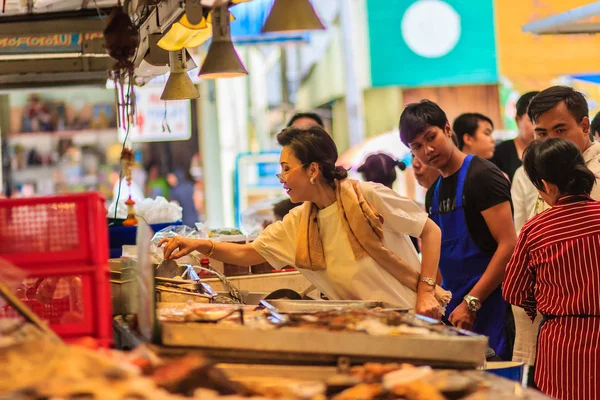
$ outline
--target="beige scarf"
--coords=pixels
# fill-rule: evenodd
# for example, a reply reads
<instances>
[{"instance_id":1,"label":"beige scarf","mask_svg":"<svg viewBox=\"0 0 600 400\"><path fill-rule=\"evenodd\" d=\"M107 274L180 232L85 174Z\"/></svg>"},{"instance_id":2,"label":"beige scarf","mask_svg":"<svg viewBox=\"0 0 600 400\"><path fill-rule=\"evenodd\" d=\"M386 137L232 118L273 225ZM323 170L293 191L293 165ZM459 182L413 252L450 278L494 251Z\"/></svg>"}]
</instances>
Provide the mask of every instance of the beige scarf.
<instances>
[{"instance_id":1,"label":"beige scarf","mask_svg":"<svg viewBox=\"0 0 600 400\"><path fill-rule=\"evenodd\" d=\"M405 286L415 291L419 280L419 274L383 244L383 217L365 200L362 190L358 181L347 179L336 181L336 200L339 208L343 213L343 225L347 234L355 259L359 260L369 256L373 258L375 262L382 266L387 266L398 272L395 276ZM318 207L310 203L301 213L296 242L296 250L295 263L296 267L316 271L327 269L323 247L317 221Z\"/></svg>"}]
</instances>

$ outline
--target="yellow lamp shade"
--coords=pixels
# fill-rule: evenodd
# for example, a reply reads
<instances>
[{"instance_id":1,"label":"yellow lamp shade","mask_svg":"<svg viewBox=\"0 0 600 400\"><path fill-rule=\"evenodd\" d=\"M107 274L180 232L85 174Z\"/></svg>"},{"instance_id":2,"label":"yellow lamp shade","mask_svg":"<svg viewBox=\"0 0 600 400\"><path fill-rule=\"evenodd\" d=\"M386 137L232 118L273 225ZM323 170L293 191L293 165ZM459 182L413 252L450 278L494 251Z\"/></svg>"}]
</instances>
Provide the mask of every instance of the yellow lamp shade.
<instances>
[{"instance_id":1,"label":"yellow lamp shade","mask_svg":"<svg viewBox=\"0 0 600 400\"><path fill-rule=\"evenodd\" d=\"M200 46L208 40L212 35L212 30L208 24L204 29L191 29L176 21L171 27L169 31L158 41L157 45L163 49L169 51L175 51L180 50L183 48L192 48Z\"/></svg>"}]
</instances>

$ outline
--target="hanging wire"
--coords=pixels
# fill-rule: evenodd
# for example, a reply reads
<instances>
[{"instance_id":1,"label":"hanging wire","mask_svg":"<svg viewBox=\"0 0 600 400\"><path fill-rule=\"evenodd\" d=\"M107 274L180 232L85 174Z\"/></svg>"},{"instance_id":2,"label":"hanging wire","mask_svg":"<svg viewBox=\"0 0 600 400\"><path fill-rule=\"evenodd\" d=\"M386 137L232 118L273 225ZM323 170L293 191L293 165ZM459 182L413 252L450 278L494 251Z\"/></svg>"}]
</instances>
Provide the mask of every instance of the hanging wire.
<instances>
[{"instance_id":1,"label":"hanging wire","mask_svg":"<svg viewBox=\"0 0 600 400\"><path fill-rule=\"evenodd\" d=\"M167 132L170 134L172 132L167 119L168 115L167 114L167 101L165 101L164 104L164 113L162 123L162 133Z\"/></svg>"},{"instance_id":2,"label":"hanging wire","mask_svg":"<svg viewBox=\"0 0 600 400\"><path fill-rule=\"evenodd\" d=\"M133 79L130 78L128 82L127 99L125 103L126 117L126 133L123 142L121 154L126 147L127 140L130 132L131 126L131 118L129 114L129 108L130 104L131 92L133 84ZM117 218L117 214L120 197L123 175L123 171L122 164L121 162L119 173L118 189L115 203L114 220L111 224L114 224Z\"/></svg>"}]
</instances>

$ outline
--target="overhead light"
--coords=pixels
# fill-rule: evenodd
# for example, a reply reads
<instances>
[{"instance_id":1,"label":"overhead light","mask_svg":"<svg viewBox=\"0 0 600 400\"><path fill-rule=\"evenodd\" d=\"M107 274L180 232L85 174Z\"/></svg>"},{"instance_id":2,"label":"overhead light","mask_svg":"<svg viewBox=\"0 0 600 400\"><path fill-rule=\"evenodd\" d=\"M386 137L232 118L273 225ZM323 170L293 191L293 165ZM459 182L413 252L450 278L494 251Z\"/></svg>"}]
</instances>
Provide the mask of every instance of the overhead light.
<instances>
[{"instance_id":1,"label":"overhead light","mask_svg":"<svg viewBox=\"0 0 600 400\"><path fill-rule=\"evenodd\" d=\"M186 53L184 49L179 51L169 52L170 74L161 96L161 100L185 100L199 97L199 93L196 87L191 80L187 73Z\"/></svg>"},{"instance_id":2,"label":"overhead light","mask_svg":"<svg viewBox=\"0 0 600 400\"><path fill-rule=\"evenodd\" d=\"M230 21L230 15L226 6L221 6L216 8L211 12L209 24L212 24L212 41L205 59L200 69L199 76L204 79L212 79L238 77L247 75L248 73L237 53L231 40Z\"/></svg>"},{"instance_id":3,"label":"overhead light","mask_svg":"<svg viewBox=\"0 0 600 400\"><path fill-rule=\"evenodd\" d=\"M309 0L275 0L263 27L262 26L261 33L290 32L296 32L310 30L324 30L325 28Z\"/></svg>"}]
</instances>

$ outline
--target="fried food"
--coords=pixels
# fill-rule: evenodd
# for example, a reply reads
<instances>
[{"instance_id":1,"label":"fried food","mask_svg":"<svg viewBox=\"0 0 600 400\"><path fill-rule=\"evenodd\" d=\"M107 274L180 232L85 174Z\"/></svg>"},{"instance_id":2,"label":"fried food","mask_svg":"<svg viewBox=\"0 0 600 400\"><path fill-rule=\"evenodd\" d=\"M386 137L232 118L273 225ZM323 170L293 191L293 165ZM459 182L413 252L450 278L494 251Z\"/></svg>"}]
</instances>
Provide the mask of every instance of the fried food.
<instances>
[{"instance_id":1,"label":"fried food","mask_svg":"<svg viewBox=\"0 0 600 400\"><path fill-rule=\"evenodd\" d=\"M432 385L420 380L416 380L406 384L395 386L392 390L393 394L407 400L446 400L446 397Z\"/></svg>"},{"instance_id":2,"label":"fried food","mask_svg":"<svg viewBox=\"0 0 600 400\"><path fill-rule=\"evenodd\" d=\"M370 400L375 399L384 392L382 385L378 384L360 384L342 392L333 398L333 400Z\"/></svg>"}]
</instances>

